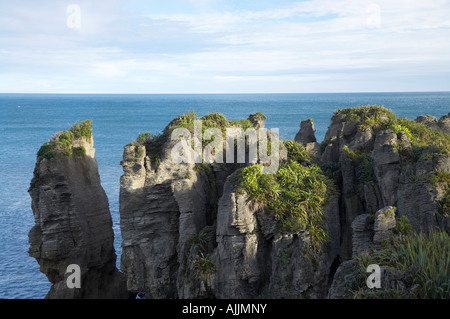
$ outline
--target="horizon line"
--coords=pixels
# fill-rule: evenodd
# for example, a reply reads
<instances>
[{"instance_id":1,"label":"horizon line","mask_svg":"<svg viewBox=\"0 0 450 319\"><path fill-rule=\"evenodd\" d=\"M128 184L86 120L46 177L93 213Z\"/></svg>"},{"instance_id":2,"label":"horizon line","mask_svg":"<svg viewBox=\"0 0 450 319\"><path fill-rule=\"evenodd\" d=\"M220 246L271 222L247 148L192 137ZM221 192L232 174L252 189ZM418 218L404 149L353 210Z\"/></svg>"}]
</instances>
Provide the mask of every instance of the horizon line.
<instances>
[{"instance_id":1,"label":"horizon line","mask_svg":"<svg viewBox=\"0 0 450 319\"><path fill-rule=\"evenodd\" d=\"M23 95L245 95L268 94L272 95L283 94L363 94L386 93L450 93L450 90L446 91L439 90L435 91L356 91L352 92L348 91L344 92L263 92L254 92L238 93L234 92L222 93L97 93L87 93L79 92L75 93L63 92L59 93L53 92L0 92L0 95L12 94Z\"/></svg>"}]
</instances>

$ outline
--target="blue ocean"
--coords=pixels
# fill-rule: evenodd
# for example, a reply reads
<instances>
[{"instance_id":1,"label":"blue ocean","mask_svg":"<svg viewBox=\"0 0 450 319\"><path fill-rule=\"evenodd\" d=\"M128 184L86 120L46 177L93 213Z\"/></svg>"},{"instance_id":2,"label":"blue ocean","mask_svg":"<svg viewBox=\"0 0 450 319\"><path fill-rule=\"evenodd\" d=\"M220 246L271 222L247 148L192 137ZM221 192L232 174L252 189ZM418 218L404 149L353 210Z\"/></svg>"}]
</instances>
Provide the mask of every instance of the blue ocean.
<instances>
[{"instance_id":1,"label":"blue ocean","mask_svg":"<svg viewBox=\"0 0 450 319\"><path fill-rule=\"evenodd\" d=\"M51 286L45 275L39 271L39 266L35 259L28 256L28 233L34 222L28 190L33 173L37 151L55 132L69 128L72 124L81 120L92 119L94 128L94 140L102 184L108 196L114 227L116 253L120 264L121 242L119 219L119 179L122 174L120 163L124 145L134 140L142 132L159 133L177 115L193 110L200 116L213 112L223 113L228 119L235 120L246 118L251 114L261 110L267 117L266 128L279 128L281 137L292 140L299 129L299 123L304 119L313 118L317 130L316 135L318 142L322 141L333 113L336 109L371 104L384 105L398 115L412 119L420 115L429 114L437 117L450 112L450 92L427 93L346 93L336 94L228 94L206 95L112 95L0 94L0 284L0 299L23 298L43 299Z\"/></svg>"}]
</instances>

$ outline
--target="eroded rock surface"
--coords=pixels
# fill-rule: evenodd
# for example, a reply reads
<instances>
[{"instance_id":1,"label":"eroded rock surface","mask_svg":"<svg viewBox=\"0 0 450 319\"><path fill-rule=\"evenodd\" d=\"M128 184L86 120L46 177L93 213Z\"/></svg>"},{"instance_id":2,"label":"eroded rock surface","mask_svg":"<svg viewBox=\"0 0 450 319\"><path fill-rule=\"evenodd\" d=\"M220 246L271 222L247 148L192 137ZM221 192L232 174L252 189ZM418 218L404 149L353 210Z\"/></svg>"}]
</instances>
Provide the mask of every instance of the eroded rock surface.
<instances>
[{"instance_id":1,"label":"eroded rock surface","mask_svg":"<svg viewBox=\"0 0 450 319\"><path fill-rule=\"evenodd\" d=\"M114 240L111 217L107 197L101 185L92 137L88 138L84 137L72 140L72 146L80 150L84 150L85 154L70 155L54 154L52 158L38 157L33 180L29 192L32 199L32 208L35 219L35 226L30 230L29 237L30 244L29 255L37 259L41 270L53 284L46 298L124 298L128 296L125 285L125 277L115 268L116 256L113 244ZM81 271L81 288L68 288L66 281L67 277L66 270L71 263L79 266Z\"/></svg>"}]
</instances>

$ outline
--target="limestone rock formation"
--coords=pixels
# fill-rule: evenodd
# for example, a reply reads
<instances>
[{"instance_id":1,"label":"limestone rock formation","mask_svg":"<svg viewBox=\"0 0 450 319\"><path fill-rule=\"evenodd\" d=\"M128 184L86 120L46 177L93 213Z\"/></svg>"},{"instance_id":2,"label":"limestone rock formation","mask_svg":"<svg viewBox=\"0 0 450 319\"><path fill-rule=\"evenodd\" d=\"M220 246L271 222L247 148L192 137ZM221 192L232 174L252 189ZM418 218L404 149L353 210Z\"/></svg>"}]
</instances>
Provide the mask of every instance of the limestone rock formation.
<instances>
[{"instance_id":1,"label":"limestone rock formation","mask_svg":"<svg viewBox=\"0 0 450 319\"><path fill-rule=\"evenodd\" d=\"M438 121L435 117L428 115L422 115L416 118L415 121L422 124L431 129L434 129L441 132L441 133L450 134L450 113L446 115L443 115Z\"/></svg>"},{"instance_id":2,"label":"limestone rock formation","mask_svg":"<svg viewBox=\"0 0 450 319\"><path fill-rule=\"evenodd\" d=\"M315 131L314 123L312 119L308 119L303 121L300 123L300 129L296 136L294 140L305 145L309 143L313 143L316 142Z\"/></svg>"},{"instance_id":3,"label":"limestone rock formation","mask_svg":"<svg viewBox=\"0 0 450 319\"><path fill-rule=\"evenodd\" d=\"M49 143L44 144L39 153L33 179L29 192L32 199L32 208L35 219L35 225L29 233L30 248L28 253L38 261L41 270L53 284L46 298L126 298L127 294L124 275L119 273L115 266L116 256L113 244L114 238L108 200L100 182L92 135L79 137L73 136L73 130L56 134ZM68 288L66 281L67 277L66 270L70 264L79 265L81 272L81 288ZM65 141L69 141L70 145L60 146Z\"/></svg>"},{"instance_id":4,"label":"limestone rock formation","mask_svg":"<svg viewBox=\"0 0 450 319\"><path fill-rule=\"evenodd\" d=\"M274 298L323 298L327 292L331 265L337 255L340 243L332 239L321 251L311 251L309 244L311 239L307 232L280 233L277 229L275 218L264 210L264 207L250 204L247 195L236 193L236 187L230 182L226 182L224 193L219 202L219 207L216 236L217 248L212 251L211 258L218 270L211 276L211 290L217 298L253 298L257 297ZM337 197L328 204L325 214L327 230L331 238L335 239L339 238L339 234L337 206Z\"/></svg>"},{"instance_id":5,"label":"limestone rock formation","mask_svg":"<svg viewBox=\"0 0 450 319\"><path fill-rule=\"evenodd\" d=\"M406 219L414 231L427 233L437 229L443 229L449 232L449 191L448 178L450 171L449 155L448 118L444 115L438 122L434 117L424 116L412 121L397 118L389 110L375 106L368 106L353 109L339 110L334 115L321 147L321 167L331 172L341 192L341 212L342 243L340 253L341 263L336 272L329 293L328 298L351 298L355 292L355 282L362 277L354 258L364 253L368 254L390 248L389 244L400 218ZM387 292L396 290L399 295L411 293L411 289L405 293L405 283L410 281L404 272L388 268L381 268L382 286Z\"/></svg>"},{"instance_id":6,"label":"limestone rock formation","mask_svg":"<svg viewBox=\"0 0 450 319\"><path fill-rule=\"evenodd\" d=\"M375 105L335 111L323 143L318 144L314 135L315 129L312 120L303 121L295 140L283 145L290 150L279 159L283 165L289 162L290 152L298 152L296 163L303 173L306 167L315 167L327 181L332 180L337 189L323 206L323 227L329 238L318 246L312 228L284 228L280 226L278 212L251 197L251 190L241 188L244 168L255 164L246 159L244 163L173 163L171 155L178 141L172 141L170 135L174 128L185 128L192 133L196 113L190 112L172 121L160 135L143 134L134 142L124 146L122 166L124 172L120 179L120 216L122 239L121 273L116 269L112 227L106 195L101 187L91 134L80 133L80 126L58 134L40 149L30 192L36 224L30 232L30 255L35 257L53 285L48 298L118 298L142 292L149 298L347 298L353 295L354 277L362 275L356 258L384 249L407 218L413 231L428 233L435 229L450 231L449 186L450 163L448 130L449 116L443 116L439 121L430 117L419 117L415 122L397 118L389 110ZM223 130L226 125L264 128L264 115L256 113L241 121L227 121L223 115L213 113L202 118L205 124ZM404 272L382 267L384 288L403 291L405 282L409 280ZM65 283L66 266L73 263L82 266L82 288L78 290L68 289ZM283 198L275 187L268 195ZM312 197L307 186L301 191ZM313 197L303 202L314 204Z\"/></svg>"},{"instance_id":7,"label":"limestone rock formation","mask_svg":"<svg viewBox=\"0 0 450 319\"><path fill-rule=\"evenodd\" d=\"M148 298L174 298L178 296L176 285L179 271L179 266L182 262L184 245L190 236L197 233L206 226L211 213L210 205L211 201L207 176L201 172L195 172L193 164L172 165L170 161L170 150L173 145L168 141L164 146L159 163L154 162L153 167L144 147L138 148L144 150L141 155L136 156L133 145L125 147L123 164L124 174L121 178L120 205L121 229L123 241L123 248L121 262L121 268L127 274L128 289L134 292L145 291Z\"/></svg>"},{"instance_id":8,"label":"limestone rock formation","mask_svg":"<svg viewBox=\"0 0 450 319\"><path fill-rule=\"evenodd\" d=\"M339 252L339 207L337 197L331 199L325 210L325 227L331 240L319 250L312 250L309 232L279 232L275 217L265 211L264 206L252 202L245 192L239 191L235 181L239 177L236 169L250 164L173 164L170 155L175 143L162 136L143 143L135 143L125 146L120 198L121 227L123 240L122 269L127 276L128 288L131 292L145 291L150 298L254 298L258 297L275 298L322 298L326 296L330 280L332 265ZM171 125L178 125L173 121L163 132L170 132ZM265 125L260 121L252 123L260 127ZM250 121L256 117L251 114Z\"/></svg>"},{"instance_id":9,"label":"limestone rock formation","mask_svg":"<svg viewBox=\"0 0 450 319\"><path fill-rule=\"evenodd\" d=\"M391 206L386 207L381 209L373 215L366 214L358 215L353 221L351 226L353 231L352 236L353 256L357 256L363 252L374 252L372 251L381 249L383 243L388 241L393 235L393 230L396 225L395 212L395 208Z\"/></svg>"},{"instance_id":10,"label":"limestone rock formation","mask_svg":"<svg viewBox=\"0 0 450 319\"><path fill-rule=\"evenodd\" d=\"M375 106L370 106L352 109L338 110L332 118L330 125L321 146L321 165L324 170L331 171L341 192L341 224L343 236L340 257L344 260L351 258L352 252L352 233L351 224L359 215L376 213L380 209L387 206L396 206L398 216L407 216L415 229L426 231L435 228L448 228L449 215L440 211L439 201L444 202L447 194L444 187L430 183L437 172L450 172L449 156L426 145L439 141L420 142L421 139L431 138L434 130L428 132L426 127L402 120L395 120L395 115L386 109ZM440 133L440 140L446 140L444 133ZM438 123L448 122L445 116Z\"/></svg>"}]
</instances>

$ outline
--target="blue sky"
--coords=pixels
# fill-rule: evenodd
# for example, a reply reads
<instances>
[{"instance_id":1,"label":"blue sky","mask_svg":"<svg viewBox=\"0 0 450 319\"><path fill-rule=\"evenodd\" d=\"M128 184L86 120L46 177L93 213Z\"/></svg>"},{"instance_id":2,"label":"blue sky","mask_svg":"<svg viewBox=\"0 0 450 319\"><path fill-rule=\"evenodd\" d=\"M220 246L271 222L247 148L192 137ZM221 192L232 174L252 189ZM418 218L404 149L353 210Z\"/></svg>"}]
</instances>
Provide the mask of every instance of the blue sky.
<instances>
[{"instance_id":1,"label":"blue sky","mask_svg":"<svg viewBox=\"0 0 450 319\"><path fill-rule=\"evenodd\" d=\"M419 91L450 91L450 0L363 0L255 1L189 0L162 1L158 0L140 1L45 0L41 1L19 0L0 2L0 92L5 93L273 93Z\"/></svg>"}]
</instances>

